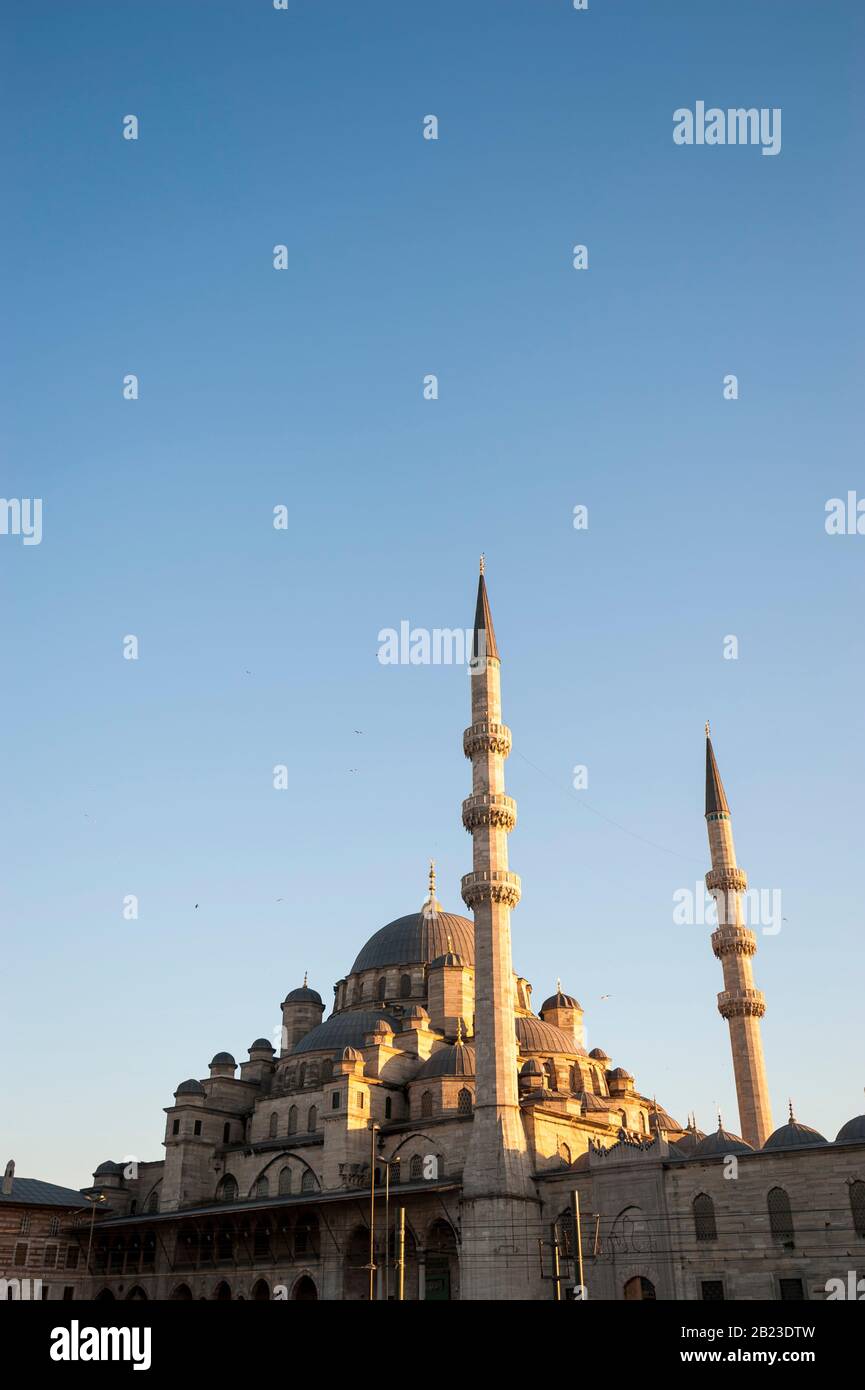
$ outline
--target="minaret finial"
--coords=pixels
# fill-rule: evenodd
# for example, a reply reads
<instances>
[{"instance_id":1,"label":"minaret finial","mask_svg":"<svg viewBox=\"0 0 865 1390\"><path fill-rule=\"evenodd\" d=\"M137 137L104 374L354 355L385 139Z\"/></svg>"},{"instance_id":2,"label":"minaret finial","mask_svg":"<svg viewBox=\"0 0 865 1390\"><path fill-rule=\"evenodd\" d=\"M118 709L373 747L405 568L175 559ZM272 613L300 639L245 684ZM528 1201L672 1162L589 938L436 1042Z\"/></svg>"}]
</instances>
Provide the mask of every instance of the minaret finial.
<instances>
[{"instance_id":1,"label":"minaret finial","mask_svg":"<svg viewBox=\"0 0 865 1390\"><path fill-rule=\"evenodd\" d=\"M705 812L706 816L721 813L729 816L730 810L714 754L707 721L706 728L706 781Z\"/></svg>"},{"instance_id":2,"label":"minaret finial","mask_svg":"<svg viewBox=\"0 0 865 1390\"><path fill-rule=\"evenodd\" d=\"M710 722L707 720L705 724L705 734L707 739L711 737Z\"/></svg>"},{"instance_id":3,"label":"minaret finial","mask_svg":"<svg viewBox=\"0 0 865 1390\"><path fill-rule=\"evenodd\" d=\"M431 859L429 862L429 900L434 902L436 894L436 879L435 862Z\"/></svg>"},{"instance_id":4,"label":"minaret finial","mask_svg":"<svg viewBox=\"0 0 865 1390\"><path fill-rule=\"evenodd\" d=\"M485 555L482 553L479 560L479 574L483 576L485 569Z\"/></svg>"}]
</instances>

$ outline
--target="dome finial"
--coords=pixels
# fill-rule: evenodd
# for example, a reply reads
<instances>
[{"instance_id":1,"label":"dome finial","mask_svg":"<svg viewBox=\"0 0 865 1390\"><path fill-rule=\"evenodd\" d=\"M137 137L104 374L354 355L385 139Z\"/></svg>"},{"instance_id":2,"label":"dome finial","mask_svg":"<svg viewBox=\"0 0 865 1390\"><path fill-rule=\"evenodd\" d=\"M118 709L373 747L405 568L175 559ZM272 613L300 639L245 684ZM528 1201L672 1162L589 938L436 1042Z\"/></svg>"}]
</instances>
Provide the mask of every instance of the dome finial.
<instances>
[{"instance_id":1,"label":"dome finial","mask_svg":"<svg viewBox=\"0 0 865 1390\"><path fill-rule=\"evenodd\" d=\"M557 994L561 994L562 992L561 980L560 977L557 977L556 984L556 990Z\"/></svg>"},{"instance_id":2,"label":"dome finial","mask_svg":"<svg viewBox=\"0 0 865 1390\"><path fill-rule=\"evenodd\" d=\"M429 897L430 901L434 901L436 894L436 879L435 862L431 859L429 862Z\"/></svg>"},{"instance_id":3,"label":"dome finial","mask_svg":"<svg viewBox=\"0 0 865 1390\"><path fill-rule=\"evenodd\" d=\"M457 1045L462 1046L463 1044L462 1022L462 1018L458 1016L457 1025L457 1040L456 1038Z\"/></svg>"},{"instance_id":4,"label":"dome finial","mask_svg":"<svg viewBox=\"0 0 865 1390\"><path fill-rule=\"evenodd\" d=\"M788 1123L795 1123L795 1117L794 1115L792 1099L788 1097Z\"/></svg>"},{"instance_id":5,"label":"dome finial","mask_svg":"<svg viewBox=\"0 0 865 1390\"><path fill-rule=\"evenodd\" d=\"M303 988L308 988L308 971L304 972Z\"/></svg>"}]
</instances>

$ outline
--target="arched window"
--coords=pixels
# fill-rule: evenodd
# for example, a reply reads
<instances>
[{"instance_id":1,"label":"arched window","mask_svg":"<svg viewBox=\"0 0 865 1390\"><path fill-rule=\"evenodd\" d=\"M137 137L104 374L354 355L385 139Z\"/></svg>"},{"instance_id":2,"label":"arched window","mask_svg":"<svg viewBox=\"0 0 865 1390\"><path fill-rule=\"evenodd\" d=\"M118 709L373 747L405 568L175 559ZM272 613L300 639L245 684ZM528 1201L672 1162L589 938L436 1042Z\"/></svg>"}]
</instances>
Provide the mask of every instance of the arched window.
<instances>
[{"instance_id":1,"label":"arched window","mask_svg":"<svg viewBox=\"0 0 865 1390\"><path fill-rule=\"evenodd\" d=\"M386 999L387 987L385 977L380 977L377 983L377 998L381 1003Z\"/></svg>"},{"instance_id":2,"label":"arched window","mask_svg":"<svg viewBox=\"0 0 865 1390\"><path fill-rule=\"evenodd\" d=\"M306 1080L306 1063L300 1065L298 1073L297 1083L298 1087L304 1087Z\"/></svg>"},{"instance_id":3,"label":"arched window","mask_svg":"<svg viewBox=\"0 0 865 1390\"><path fill-rule=\"evenodd\" d=\"M219 1185L217 1195L219 1200L226 1202L232 1202L236 1201L238 1193L238 1187L236 1179L232 1175L228 1174L224 1176Z\"/></svg>"},{"instance_id":4,"label":"arched window","mask_svg":"<svg viewBox=\"0 0 865 1390\"><path fill-rule=\"evenodd\" d=\"M412 986L411 977L407 974L403 974L400 979L400 994L401 998L407 998L411 996L412 990Z\"/></svg>"},{"instance_id":5,"label":"arched window","mask_svg":"<svg viewBox=\"0 0 865 1390\"><path fill-rule=\"evenodd\" d=\"M715 1241L718 1237L716 1219L713 1199L708 1194L700 1193L694 1199L692 1205L696 1240L701 1241Z\"/></svg>"},{"instance_id":6,"label":"arched window","mask_svg":"<svg viewBox=\"0 0 865 1390\"><path fill-rule=\"evenodd\" d=\"M302 1176L300 1190L303 1193L314 1192L316 1187L314 1175L311 1170L307 1169Z\"/></svg>"},{"instance_id":7,"label":"arched window","mask_svg":"<svg viewBox=\"0 0 865 1390\"><path fill-rule=\"evenodd\" d=\"M472 1095L469 1089L462 1087L458 1094L457 1103L457 1110L459 1115L470 1115L472 1112Z\"/></svg>"},{"instance_id":8,"label":"arched window","mask_svg":"<svg viewBox=\"0 0 865 1390\"><path fill-rule=\"evenodd\" d=\"M269 1136L274 1139L277 1135L278 1127L278 1116L277 1112L272 1112L269 1121Z\"/></svg>"},{"instance_id":9,"label":"arched window","mask_svg":"<svg viewBox=\"0 0 865 1390\"><path fill-rule=\"evenodd\" d=\"M333 1059L328 1058L322 1061L320 1071L320 1078L322 1082L331 1080L333 1075Z\"/></svg>"},{"instance_id":10,"label":"arched window","mask_svg":"<svg viewBox=\"0 0 865 1390\"><path fill-rule=\"evenodd\" d=\"M433 1112L433 1099L431 1091L425 1091L421 1097L420 1113L421 1117L428 1118L432 1116Z\"/></svg>"},{"instance_id":11,"label":"arched window","mask_svg":"<svg viewBox=\"0 0 865 1390\"><path fill-rule=\"evenodd\" d=\"M159 1209L159 1194L157 1189L154 1189L149 1195L145 1209L147 1213L156 1213Z\"/></svg>"},{"instance_id":12,"label":"arched window","mask_svg":"<svg viewBox=\"0 0 865 1390\"><path fill-rule=\"evenodd\" d=\"M565 1164L570 1165L571 1163L571 1151L568 1145L562 1141L559 1145L559 1156Z\"/></svg>"},{"instance_id":13,"label":"arched window","mask_svg":"<svg viewBox=\"0 0 865 1390\"><path fill-rule=\"evenodd\" d=\"M257 1180L255 1185L254 1194L256 1198L263 1198L269 1196L269 1181L266 1175L261 1175Z\"/></svg>"},{"instance_id":14,"label":"arched window","mask_svg":"<svg viewBox=\"0 0 865 1390\"><path fill-rule=\"evenodd\" d=\"M307 1131L311 1133L316 1131L317 1125L317 1106L311 1106L308 1112L307 1125Z\"/></svg>"},{"instance_id":15,"label":"arched window","mask_svg":"<svg viewBox=\"0 0 865 1390\"><path fill-rule=\"evenodd\" d=\"M291 1169L287 1166L282 1168L279 1174L278 1185L278 1189L279 1195L286 1195L291 1193Z\"/></svg>"},{"instance_id":16,"label":"arched window","mask_svg":"<svg viewBox=\"0 0 865 1390\"><path fill-rule=\"evenodd\" d=\"M230 1122L226 1122L223 1127L223 1137L222 1141L224 1145L230 1143L231 1129Z\"/></svg>"},{"instance_id":17,"label":"arched window","mask_svg":"<svg viewBox=\"0 0 865 1390\"><path fill-rule=\"evenodd\" d=\"M849 1187L849 1196L854 1228L857 1236L865 1237L865 1181L854 1181Z\"/></svg>"},{"instance_id":18,"label":"arched window","mask_svg":"<svg viewBox=\"0 0 865 1390\"><path fill-rule=\"evenodd\" d=\"M771 1235L773 1240L782 1244L792 1246L794 1242L794 1232L791 1207L789 1197L784 1189L777 1187L770 1190L767 1200Z\"/></svg>"},{"instance_id":19,"label":"arched window","mask_svg":"<svg viewBox=\"0 0 865 1390\"><path fill-rule=\"evenodd\" d=\"M390 1096L385 1099L385 1118L389 1120L392 1116L392 1100Z\"/></svg>"},{"instance_id":20,"label":"arched window","mask_svg":"<svg viewBox=\"0 0 865 1390\"><path fill-rule=\"evenodd\" d=\"M288 1134L290 1135L297 1132L298 1120L298 1106L292 1105L289 1110L288 1121Z\"/></svg>"},{"instance_id":21,"label":"arched window","mask_svg":"<svg viewBox=\"0 0 865 1390\"><path fill-rule=\"evenodd\" d=\"M544 1071L547 1079L547 1084L550 1089L555 1089L556 1085L555 1072L552 1060L546 1060L543 1064Z\"/></svg>"},{"instance_id":22,"label":"arched window","mask_svg":"<svg viewBox=\"0 0 865 1390\"><path fill-rule=\"evenodd\" d=\"M411 1158L410 1167L410 1180L415 1181L421 1179L423 1175L423 1159L421 1155L416 1154Z\"/></svg>"}]
</instances>

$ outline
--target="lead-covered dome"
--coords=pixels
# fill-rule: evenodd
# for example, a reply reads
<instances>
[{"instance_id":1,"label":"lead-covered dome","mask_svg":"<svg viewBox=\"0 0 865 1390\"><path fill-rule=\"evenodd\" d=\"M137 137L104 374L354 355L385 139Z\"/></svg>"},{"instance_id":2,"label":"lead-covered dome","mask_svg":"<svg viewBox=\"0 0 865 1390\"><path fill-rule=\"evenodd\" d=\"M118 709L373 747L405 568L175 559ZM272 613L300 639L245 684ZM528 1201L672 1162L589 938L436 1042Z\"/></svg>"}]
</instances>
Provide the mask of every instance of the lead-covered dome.
<instances>
[{"instance_id":1,"label":"lead-covered dome","mask_svg":"<svg viewBox=\"0 0 865 1390\"><path fill-rule=\"evenodd\" d=\"M519 1015L515 1021L517 1038L522 1052L534 1052L564 1054L571 1056L586 1055L584 1048L577 1044L571 1035L554 1025L532 1016Z\"/></svg>"},{"instance_id":2,"label":"lead-covered dome","mask_svg":"<svg viewBox=\"0 0 865 1390\"><path fill-rule=\"evenodd\" d=\"M428 907L417 912L398 918L384 926L368 940L358 955L351 969L351 974L388 967L415 964L428 964L451 951L461 957L464 964L473 966L475 961L474 924L467 918Z\"/></svg>"},{"instance_id":3,"label":"lead-covered dome","mask_svg":"<svg viewBox=\"0 0 865 1390\"><path fill-rule=\"evenodd\" d=\"M825 1137L813 1128L802 1124L795 1118L791 1104L787 1123L779 1127L768 1137L763 1146L763 1150L770 1150L786 1148L798 1148L828 1143Z\"/></svg>"},{"instance_id":4,"label":"lead-covered dome","mask_svg":"<svg viewBox=\"0 0 865 1390\"><path fill-rule=\"evenodd\" d=\"M851 1118L845 1123L839 1131L835 1140L835 1144L858 1143L865 1142L865 1114Z\"/></svg>"},{"instance_id":5,"label":"lead-covered dome","mask_svg":"<svg viewBox=\"0 0 865 1390\"><path fill-rule=\"evenodd\" d=\"M437 1077L475 1077L475 1049L470 1045L460 1041L454 1044L444 1046L434 1051L417 1073L415 1080L427 1079Z\"/></svg>"},{"instance_id":6,"label":"lead-covered dome","mask_svg":"<svg viewBox=\"0 0 865 1390\"><path fill-rule=\"evenodd\" d=\"M291 1056L304 1053L317 1052L341 1053L346 1046L363 1047L367 1035L374 1033L382 1021L387 1024L392 1033L396 1028L396 1018L383 1010L361 1010L334 1015L311 1030L292 1049Z\"/></svg>"}]
</instances>

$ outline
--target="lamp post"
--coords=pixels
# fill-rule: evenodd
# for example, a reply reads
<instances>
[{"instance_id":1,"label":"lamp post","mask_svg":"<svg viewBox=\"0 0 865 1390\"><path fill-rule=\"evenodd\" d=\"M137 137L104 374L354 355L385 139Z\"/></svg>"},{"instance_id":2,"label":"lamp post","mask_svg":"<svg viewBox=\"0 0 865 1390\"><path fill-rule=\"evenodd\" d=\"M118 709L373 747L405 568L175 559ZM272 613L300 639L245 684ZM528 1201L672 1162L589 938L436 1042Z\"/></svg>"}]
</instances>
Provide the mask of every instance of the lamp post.
<instances>
[{"instance_id":1,"label":"lamp post","mask_svg":"<svg viewBox=\"0 0 865 1390\"><path fill-rule=\"evenodd\" d=\"M104 1193L99 1192L92 1195L84 1194L87 1202L91 1204L91 1218L87 1252L87 1258L86 1263L88 1274L90 1274L90 1264L93 1234L97 1204L106 1202L107 1199Z\"/></svg>"},{"instance_id":2,"label":"lamp post","mask_svg":"<svg viewBox=\"0 0 865 1390\"><path fill-rule=\"evenodd\" d=\"M369 1300L374 1302L375 1294L375 1274L376 1270L375 1257L375 1206L376 1140L381 1128L373 1122L370 1127L371 1142L370 1157L370 1231L369 1254Z\"/></svg>"}]
</instances>

